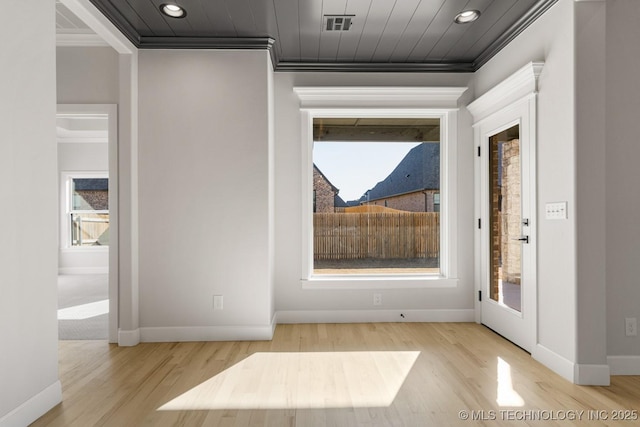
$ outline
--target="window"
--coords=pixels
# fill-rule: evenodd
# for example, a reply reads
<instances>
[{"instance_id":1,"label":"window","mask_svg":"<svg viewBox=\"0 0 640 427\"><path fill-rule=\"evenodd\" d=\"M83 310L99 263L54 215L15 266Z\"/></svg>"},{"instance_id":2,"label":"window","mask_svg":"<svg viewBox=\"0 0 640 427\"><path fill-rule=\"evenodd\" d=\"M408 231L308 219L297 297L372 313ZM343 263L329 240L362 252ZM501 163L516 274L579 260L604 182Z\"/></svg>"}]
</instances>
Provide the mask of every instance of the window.
<instances>
[{"instance_id":1,"label":"window","mask_svg":"<svg viewBox=\"0 0 640 427\"><path fill-rule=\"evenodd\" d=\"M457 225L458 221L457 204L457 101L466 88L459 87L295 87L294 91L300 100L302 155L302 250L301 282L303 289L372 289L388 288L457 287ZM314 122L319 125L317 120L350 119L354 118L381 121L397 119L436 120L439 124L439 154L440 158L439 187L437 191L425 192L422 201L424 205L431 204L435 210L434 193L439 194L439 233L438 272L429 274L424 271L398 273L393 271L374 274L369 272L320 274L314 271L314 241L313 212L314 166L314 141L320 141L314 134ZM329 181L336 188L335 201L339 204L344 190L329 177ZM384 210L385 200L388 208L392 207L390 199L369 200ZM316 193L316 212L320 212L320 195ZM436 142L430 138L421 138L420 142ZM347 208L336 208L334 212L340 212ZM358 162L358 158L352 158L352 162Z\"/></svg>"},{"instance_id":2,"label":"window","mask_svg":"<svg viewBox=\"0 0 640 427\"><path fill-rule=\"evenodd\" d=\"M440 236L439 213L435 211L434 195L440 191L440 120L436 118L315 118L313 122L314 131L313 154L314 177L313 184L314 207L313 222L313 274L369 274L439 274Z\"/></svg>"},{"instance_id":3,"label":"window","mask_svg":"<svg viewBox=\"0 0 640 427\"><path fill-rule=\"evenodd\" d=\"M87 174L75 175L69 174L65 176L66 200L67 211L65 215L67 227L63 227L63 241L71 248L108 246L109 242L109 184L106 175Z\"/></svg>"}]
</instances>

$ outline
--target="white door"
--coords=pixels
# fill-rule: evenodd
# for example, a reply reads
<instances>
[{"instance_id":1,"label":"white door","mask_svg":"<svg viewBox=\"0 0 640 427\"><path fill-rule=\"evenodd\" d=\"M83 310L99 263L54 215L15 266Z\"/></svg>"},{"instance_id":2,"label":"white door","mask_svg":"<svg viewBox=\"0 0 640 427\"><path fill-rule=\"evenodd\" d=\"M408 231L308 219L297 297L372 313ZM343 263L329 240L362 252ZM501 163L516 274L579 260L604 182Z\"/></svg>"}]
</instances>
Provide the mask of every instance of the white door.
<instances>
[{"instance_id":1,"label":"white door","mask_svg":"<svg viewBox=\"0 0 640 427\"><path fill-rule=\"evenodd\" d=\"M529 352L533 349L535 338L536 303L535 244L535 164L534 133L529 120L522 120L527 116L528 102L507 109L480 124L476 129L476 137L479 142L480 204L480 223L481 283L479 296L482 323Z\"/></svg>"}]
</instances>

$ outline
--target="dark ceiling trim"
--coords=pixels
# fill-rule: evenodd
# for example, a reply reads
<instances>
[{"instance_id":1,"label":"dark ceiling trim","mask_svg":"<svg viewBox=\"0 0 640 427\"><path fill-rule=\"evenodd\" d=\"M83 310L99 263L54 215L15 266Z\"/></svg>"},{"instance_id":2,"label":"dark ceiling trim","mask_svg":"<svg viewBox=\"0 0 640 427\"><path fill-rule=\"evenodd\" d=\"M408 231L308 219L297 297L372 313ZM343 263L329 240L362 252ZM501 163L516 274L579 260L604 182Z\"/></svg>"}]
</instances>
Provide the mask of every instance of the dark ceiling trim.
<instances>
[{"instance_id":1,"label":"dark ceiling trim","mask_svg":"<svg viewBox=\"0 0 640 427\"><path fill-rule=\"evenodd\" d=\"M384 72L386 73L393 72L471 72L475 71L474 64L470 63L309 63L287 62L279 62L274 70L281 72Z\"/></svg>"},{"instance_id":2,"label":"dark ceiling trim","mask_svg":"<svg viewBox=\"0 0 640 427\"><path fill-rule=\"evenodd\" d=\"M275 41L274 39L267 37L257 38L213 37L140 37L139 48L144 49L247 49L251 50L256 49L271 49Z\"/></svg>"},{"instance_id":3,"label":"dark ceiling trim","mask_svg":"<svg viewBox=\"0 0 640 427\"><path fill-rule=\"evenodd\" d=\"M486 63L535 21L557 2L559 0L540 0L519 19L513 24L499 37L484 50L476 59L474 66L474 71L476 71Z\"/></svg>"},{"instance_id":4,"label":"dark ceiling trim","mask_svg":"<svg viewBox=\"0 0 640 427\"><path fill-rule=\"evenodd\" d=\"M266 50L269 52L274 70L278 62L278 56L274 45L275 39L268 37L253 38L209 37L141 37L139 45L137 47L141 49L229 49L252 50Z\"/></svg>"}]
</instances>

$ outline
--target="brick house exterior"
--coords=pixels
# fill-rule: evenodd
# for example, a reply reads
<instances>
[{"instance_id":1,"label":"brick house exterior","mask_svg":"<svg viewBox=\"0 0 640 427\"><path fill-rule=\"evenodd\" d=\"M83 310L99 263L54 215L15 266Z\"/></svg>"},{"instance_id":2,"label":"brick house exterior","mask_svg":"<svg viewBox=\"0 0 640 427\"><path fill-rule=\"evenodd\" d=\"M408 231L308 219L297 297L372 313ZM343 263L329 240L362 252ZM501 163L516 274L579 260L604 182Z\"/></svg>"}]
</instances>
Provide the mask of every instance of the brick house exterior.
<instances>
[{"instance_id":1,"label":"brick house exterior","mask_svg":"<svg viewBox=\"0 0 640 427\"><path fill-rule=\"evenodd\" d=\"M339 189L335 187L317 167L314 163L313 168L313 213L331 213L335 212L336 200L338 196Z\"/></svg>"}]
</instances>

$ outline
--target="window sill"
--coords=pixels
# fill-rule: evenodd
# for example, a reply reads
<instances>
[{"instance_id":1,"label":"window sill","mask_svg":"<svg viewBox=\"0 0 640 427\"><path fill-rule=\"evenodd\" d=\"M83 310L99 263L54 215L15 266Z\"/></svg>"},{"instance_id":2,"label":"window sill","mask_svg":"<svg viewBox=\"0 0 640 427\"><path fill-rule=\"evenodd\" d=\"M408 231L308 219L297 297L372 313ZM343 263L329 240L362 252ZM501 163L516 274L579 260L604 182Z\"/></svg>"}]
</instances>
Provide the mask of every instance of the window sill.
<instances>
[{"instance_id":1,"label":"window sill","mask_svg":"<svg viewBox=\"0 0 640 427\"><path fill-rule=\"evenodd\" d=\"M109 248L109 246L92 246L90 247L72 247L60 248L60 252L64 253L85 252L108 252Z\"/></svg>"},{"instance_id":2,"label":"window sill","mask_svg":"<svg viewBox=\"0 0 640 427\"><path fill-rule=\"evenodd\" d=\"M405 276L391 275L361 275L357 276L353 275L349 276L343 275L317 275L309 278L301 280L302 289L315 290L343 290L366 289L408 289L431 288L455 288L458 284L458 279L446 278L441 276L409 275Z\"/></svg>"}]
</instances>

